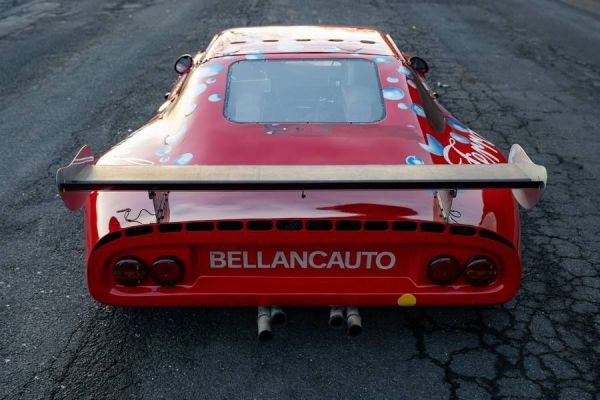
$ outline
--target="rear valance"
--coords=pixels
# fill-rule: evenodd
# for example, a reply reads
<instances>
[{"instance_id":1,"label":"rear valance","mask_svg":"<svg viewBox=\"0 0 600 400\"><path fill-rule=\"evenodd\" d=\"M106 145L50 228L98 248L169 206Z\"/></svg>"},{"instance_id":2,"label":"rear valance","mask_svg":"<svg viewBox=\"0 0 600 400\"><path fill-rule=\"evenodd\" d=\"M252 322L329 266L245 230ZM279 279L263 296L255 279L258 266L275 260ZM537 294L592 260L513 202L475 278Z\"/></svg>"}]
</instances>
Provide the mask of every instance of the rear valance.
<instances>
[{"instance_id":1,"label":"rear valance","mask_svg":"<svg viewBox=\"0 0 600 400\"><path fill-rule=\"evenodd\" d=\"M426 189L441 190L464 189L512 189L518 202L525 208L533 207L541 197L546 183L546 168L533 163L519 145L512 145L508 164L462 165L333 165L306 166L282 165L191 166L116 166L94 165L90 146L84 146L70 165L57 171L57 182L59 193L68 208L75 210L82 206L86 192L97 190L126 191L235 191L258 190L272 191L287 190L411 190Z\"/></svg>"}]
</instances>

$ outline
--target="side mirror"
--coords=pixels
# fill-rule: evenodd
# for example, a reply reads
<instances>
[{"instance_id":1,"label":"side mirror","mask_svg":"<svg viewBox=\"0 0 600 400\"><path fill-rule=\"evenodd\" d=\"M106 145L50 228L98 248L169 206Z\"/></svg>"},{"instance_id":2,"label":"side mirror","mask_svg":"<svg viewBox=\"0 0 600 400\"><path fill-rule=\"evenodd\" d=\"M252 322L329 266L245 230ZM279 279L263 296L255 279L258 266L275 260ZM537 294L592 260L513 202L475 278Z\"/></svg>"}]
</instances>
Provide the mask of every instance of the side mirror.
<instances>
[{"instance_id":1,"label":"side mirror","mask_svg":"<svg viewBox=\"0 0 600 400\"><path fill-rule=\"evenodd\" d=\"M419 57L414 56L409 59L408 64L411 68L419 74L424 75L429 71L429 67L427 63L424 59Z\"/></svg>"},{"instance_id":2,"label":"side mirror","mask_svg":"<svg viewBox=\"0 0 600 400\"><path fill-rule=\"evenodd\" d=\"M188 72L192 68L193 64L193 58L192 56L188 54L184 54L179 57L176 62L174 66L175 71L178 75L182 75Z\"/></svg>"}]
</instances>

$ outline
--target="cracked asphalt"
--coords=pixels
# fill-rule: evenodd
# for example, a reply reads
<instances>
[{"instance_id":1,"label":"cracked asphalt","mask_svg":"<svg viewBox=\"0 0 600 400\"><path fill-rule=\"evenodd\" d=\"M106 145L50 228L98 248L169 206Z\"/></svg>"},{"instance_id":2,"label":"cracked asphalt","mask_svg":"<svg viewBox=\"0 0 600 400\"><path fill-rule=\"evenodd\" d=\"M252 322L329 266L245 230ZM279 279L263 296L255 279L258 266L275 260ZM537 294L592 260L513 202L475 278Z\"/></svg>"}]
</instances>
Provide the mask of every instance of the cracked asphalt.
<instances>
[{"instance_id":1,"label":"cracked asphalt","mask_svg":"<svg viewBox=\"0 0 600 400\"><path fill-rule=\"evenodd\" d=\"M274 1L72 1L0 0L0 133L4 150L0 162L0 399L75 398L324 398L467 399L506 398L600 399L600 265L599 159L600 19L596 0L586 0L586 9L576 7L579 0L487 0L357 1L325 0L316 2ZM256 341L255 309L124 309L100 305L89 298L83 277L83 249L81 214L67 212L55 194L54 172L69 161L83 143L90 143L97 153L115 143L152 116L173 80L172 63L179 54L203 48L215 32L228 27L266 24L336 24L373 26L388 31L403 50L426 57L432 69L427 81L438 90L442 103L460 119L507 151L511 143L521 143L535 161L548 167L550 185L539 207L523 213L523 285L516 299L502 306L467 308L363 309L364 335L354 339L327 327L327 309L290 309L288 326L276 330L274 340L266 344Z\"/></svg>"}]
</instances>

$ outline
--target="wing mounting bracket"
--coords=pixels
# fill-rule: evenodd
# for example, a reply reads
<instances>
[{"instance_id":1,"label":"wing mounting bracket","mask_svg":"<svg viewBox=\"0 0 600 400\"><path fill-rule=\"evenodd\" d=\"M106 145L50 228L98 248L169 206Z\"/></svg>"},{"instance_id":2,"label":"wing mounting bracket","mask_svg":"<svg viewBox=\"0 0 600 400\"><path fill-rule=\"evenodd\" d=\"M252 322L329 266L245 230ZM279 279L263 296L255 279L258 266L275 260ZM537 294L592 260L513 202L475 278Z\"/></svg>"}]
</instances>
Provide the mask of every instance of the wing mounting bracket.
<instances>
[{"instance_id":1,"label":"wing mounting bracket","mask_svg":"<svg viewBox=\"0 0 600 400\"><path fill-rule=\"evenodd\" d=\"M169 222L170 215L169 200L169 191L148 191L149 198L153 201L154 212L157 224L160 224L162 222Z\"/></svg>"},{"instance_id":2,"label":"wing mounting bracket","mask_svg":"<svg viewBox=\"0 0 600 400\"><path fill-rule=\"evenodd\" d=\"M440 213L445 223L451 223L452 221L451 215L453 199L457 197L458 189L447 189L445 190L438 190L435 192L435 196L439 205Z\"/></svg>"}]
</instances>

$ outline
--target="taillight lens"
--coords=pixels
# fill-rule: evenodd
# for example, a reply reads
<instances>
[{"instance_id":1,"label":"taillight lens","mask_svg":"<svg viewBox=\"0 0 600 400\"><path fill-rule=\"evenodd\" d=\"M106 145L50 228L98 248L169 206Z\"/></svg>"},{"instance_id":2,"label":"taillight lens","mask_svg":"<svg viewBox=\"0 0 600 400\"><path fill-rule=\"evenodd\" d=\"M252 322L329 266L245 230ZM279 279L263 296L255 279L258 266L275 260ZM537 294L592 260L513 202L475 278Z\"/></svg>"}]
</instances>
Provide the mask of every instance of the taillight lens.
<instances>
[{"instance_id":1,"label":"taillight lens","mask_svg":"<svg viewBox=\"0 0 600 400\"><path fill-rule=\"evenodd\" d=\"M495 280L497 273L496 267L488 257L482 256L474 256L468 260L464 271L464 275L467 282L474 286L480 287L489 285Z\"/></svg>"},{"instance_id":2,"label":"taillight lens","mask_svg":"<svg viewBox=\"0 0 600 400\"><path fill-rule=\"evenodd\" d=\"M183 279L184 273L183 265L176 257L161 257L154 261L151 266L151 273L154 280L162 286L171 286L177 284Z\"/></svg>"},{"instance_id":3,"label":"taillight lens","mask_svg":"<svg viewBox=\"0 0 600 400\"><path fill-rule=\"evenodd\" d=\"M444 256L439 256L431 260L427 268L427 273L430 280L434 283L440 285L449 285L456 281L461 276L461 265L456 259L450 256L442 255Z\"/></svg>"},{"instance_id":4,"label":"taillight lens","mask_svg":"<svg viewBox=\"0 0 600 400\"><path fill-rule=\"evenodd\" d=\"M116 282L125 286L136 286L141 284L148 276L148 268L142 260L134 257L125 257L116 262L113 268L113 276Z\"/></svg>"}]
</instances>

